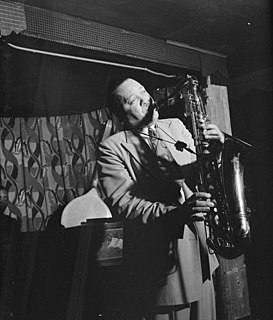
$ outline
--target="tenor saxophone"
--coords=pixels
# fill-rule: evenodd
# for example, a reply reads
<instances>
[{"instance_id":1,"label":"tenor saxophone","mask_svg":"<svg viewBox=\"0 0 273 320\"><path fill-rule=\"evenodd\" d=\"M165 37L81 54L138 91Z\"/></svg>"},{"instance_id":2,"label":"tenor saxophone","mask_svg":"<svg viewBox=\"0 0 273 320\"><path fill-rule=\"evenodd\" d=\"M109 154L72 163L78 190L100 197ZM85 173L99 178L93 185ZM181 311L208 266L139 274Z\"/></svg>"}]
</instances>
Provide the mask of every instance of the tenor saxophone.
<instances>
[{"instance_id":1,"label":"tenor saxophone","mask_svg":"<svg viewBox=\"0 0 273 320\"><path fill-rule=\"evenodd\" d=\"M252 211L247 204L245 193L244 172L244 160L252 146L240 140L225 134L225 143L219 160L219 145L215 142L209 142L204 140L203 131L208 121L204 103L198 91L198 81L191 76L187 76L187 80L183 86L183 96L185 100L185 116L190 117L192 129L192 135L195 143L199 180L198 187L200 191L209 192L215 205L208 213L205 220L207 235L207 244L210 252L213 252L225 258L230 259L237 257L245 252L251 241L250 224L250 216Z\"/></svg>"}]
</instances>

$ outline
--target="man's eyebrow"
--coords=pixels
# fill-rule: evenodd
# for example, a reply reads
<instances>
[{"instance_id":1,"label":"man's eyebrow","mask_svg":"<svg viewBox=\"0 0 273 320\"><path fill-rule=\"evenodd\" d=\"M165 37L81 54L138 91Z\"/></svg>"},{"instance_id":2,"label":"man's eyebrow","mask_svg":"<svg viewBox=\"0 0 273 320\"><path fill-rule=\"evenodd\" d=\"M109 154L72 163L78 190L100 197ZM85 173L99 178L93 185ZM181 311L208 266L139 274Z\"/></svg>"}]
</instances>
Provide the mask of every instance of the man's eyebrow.
<instances>
[{"instance_id":1,"label":"man's eyebrow","mask_svg":"<svg viewBox=\"0 0 273 320\"><path fill-rule=\"evenodd\" d=\"M126 99L126 101L130 101L131 99L136 97L136 94L135 93L131 93Z\"/></svg>"}]
</instances>

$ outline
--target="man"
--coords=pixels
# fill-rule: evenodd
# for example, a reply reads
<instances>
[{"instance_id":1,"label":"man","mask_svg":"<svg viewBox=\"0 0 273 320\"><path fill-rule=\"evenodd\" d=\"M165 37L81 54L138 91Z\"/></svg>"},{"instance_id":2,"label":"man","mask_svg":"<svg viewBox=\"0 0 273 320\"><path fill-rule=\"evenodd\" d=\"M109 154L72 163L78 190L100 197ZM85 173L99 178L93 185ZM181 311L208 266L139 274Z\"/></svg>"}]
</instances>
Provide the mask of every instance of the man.
<instances>
[{"instance_id":1,"label":"man","mask_svg":"<svg viewBox=\"0 0 273 320\"><path fill-rule=\"evenodd\" d=\"M117 318L130 320L137 319L156 320L174 319L183 320L188 319L211 320L216 319L212 274L218 265L215 255L209 255L206 245L204 219L205 215L214 205L209 193L195 191L196 181L194 171L194 144L191 135L182 122L177 119L158 119L158 111L153 106L153 99L141 84L133 79L127 78L114 85L109 96L109 106L123 125L124 129L102 142L100 146L100 155L98 160L100 181L113 215L126 220L126 230L124 260L124 289L120 304L120 311ZM214 124L208 124L204 132L205 139L224 142L224 135ZM176 150L174 143L178 141L183 141L185 148L181 151ZM150 127L156 131L157 137L151 139Z\"/></svg>"}]
</instances>

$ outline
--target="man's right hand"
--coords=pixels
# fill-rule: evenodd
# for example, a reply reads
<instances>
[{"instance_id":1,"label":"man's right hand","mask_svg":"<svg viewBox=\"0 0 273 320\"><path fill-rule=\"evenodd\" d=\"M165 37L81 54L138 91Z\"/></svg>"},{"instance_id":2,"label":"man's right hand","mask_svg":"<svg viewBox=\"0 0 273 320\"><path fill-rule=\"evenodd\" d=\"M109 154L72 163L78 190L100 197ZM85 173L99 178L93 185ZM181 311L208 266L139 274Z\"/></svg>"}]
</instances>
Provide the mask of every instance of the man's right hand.
<instances>
[{"instance_id":1,"label":"man's right hand","mask_svg":"<svg viewBox=\"0 0 273 320\"><path fill-rule=\"evenodd\" d=\"M205 220L205 217L208 212L215 206L213 202L210 200L211 196L211 194L206 192L194 192L192 196L185 201L182 206L183 210L182 211L183 216L190 222L198 221L202 221Z\"/></svg>"}]
</instances>

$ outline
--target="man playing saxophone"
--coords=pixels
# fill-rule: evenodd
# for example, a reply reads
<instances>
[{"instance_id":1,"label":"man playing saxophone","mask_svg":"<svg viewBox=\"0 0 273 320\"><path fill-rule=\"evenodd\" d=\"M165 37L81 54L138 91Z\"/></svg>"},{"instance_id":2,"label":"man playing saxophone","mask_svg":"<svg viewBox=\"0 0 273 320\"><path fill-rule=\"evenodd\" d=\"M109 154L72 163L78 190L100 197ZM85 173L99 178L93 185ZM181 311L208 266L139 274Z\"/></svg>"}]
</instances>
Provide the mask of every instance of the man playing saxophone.
<instances>
[{"instance_id":1,"label":"man playing saxophone","mask_svg":"<svg viewBox=\"0 0 273 320\"><path fill-rule=\"evenodd\" d=\"M113 135L101 143L98 161L100 182L113 215L127 222L128 240L124 255L124 271L119 303L113 312L113 320L163 320L167 319L188 320L216 320L215 296L212 276L218 265L216 255L208 253L204 222L206 215L215 205L210 193L196 190L196 159L194 142L190 133L179 119L159 119L157 110L150 95L140 83L130 78L125 78L114 83L109 91L108 106L123 125L123 130ZM208 124L203 131L205 141L214 141L220 145L224 144L225 136L215 124ZM184 147L180 151L175 148L176 141L182 142Z\"/></svg>"}]
</instances>

